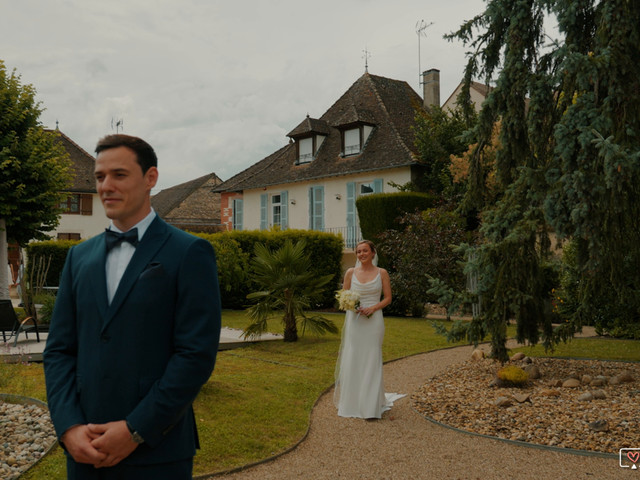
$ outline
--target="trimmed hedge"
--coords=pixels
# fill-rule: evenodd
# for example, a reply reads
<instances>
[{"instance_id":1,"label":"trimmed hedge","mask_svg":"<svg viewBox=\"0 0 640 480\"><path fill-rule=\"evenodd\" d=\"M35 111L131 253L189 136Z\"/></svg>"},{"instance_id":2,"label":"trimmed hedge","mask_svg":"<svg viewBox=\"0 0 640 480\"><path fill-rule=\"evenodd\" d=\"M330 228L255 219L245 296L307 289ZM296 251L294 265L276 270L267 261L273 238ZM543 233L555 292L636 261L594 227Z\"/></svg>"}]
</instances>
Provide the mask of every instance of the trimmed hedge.
<instances>
[{"instance_id":1,"label":"trimmed hedge","mask_svg":"<svg viewBox=\"0 0 640 480\"><path fill-rule=\"evenodd\" d=\"M77 240L46 240L48 241L34 242L29 243L26 248L27 256L27 262L25 266L25 275L29 276L32 268L34 267L34 262L41 258L46 262L51 259L44 286L58 286L68 251L73 246L81 242Z\"/></svg>"},{"instance_id":2,"label":"trimmed hedge","mask_svg":"<svg viewBox=\"0 0 640 480\"><path fill-rule=\"evenodd\" d=\"M405 213L413 213L417 210L423 211L433 207L435 204L435 197L427 193L411 192L395 192L393 193L387 193L373 194L359 197L356 201L356 205L363 238L377 242L379 233L380 234L387 230L394 230L398 229L397 219Z\"/></svg>"},{"instance_id":3,"label":"trimmed hedge","mask_svg":"<svg viewBox=\"0 0 640 480\"><path fill-rule=\"evenodd\" d=\"M259 231L235 231L210 234L203 233L193 234L210 242L216 251L218 272L223 308L244 309L249 303L245 296L255 289L250 280L250 260L253 255L255 243L263 243L271 250L281 247L286 240L297 241L304 238L311 256L313 267L318 275L334 274L334 278L327 286L322 296L322 300L318 307L331 307L335 304L334 294L341 280L341 262L343 243L341 238L333 234L305 230ZM28 262L26 266L28 272L32 262L39 257L52 257L45 286L58 286L65 260L69 249L80 241L66 241L50 240L41 242L32 242L27 247Z\"/></svg>"}]
</instances>

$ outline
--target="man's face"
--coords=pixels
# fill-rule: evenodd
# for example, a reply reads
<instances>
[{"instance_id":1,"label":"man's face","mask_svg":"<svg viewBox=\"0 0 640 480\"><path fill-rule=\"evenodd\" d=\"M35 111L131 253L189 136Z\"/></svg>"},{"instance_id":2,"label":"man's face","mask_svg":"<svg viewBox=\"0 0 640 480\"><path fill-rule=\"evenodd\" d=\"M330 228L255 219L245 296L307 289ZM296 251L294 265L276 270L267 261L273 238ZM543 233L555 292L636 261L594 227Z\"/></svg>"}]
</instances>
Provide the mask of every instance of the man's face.
<instances>
[{"instance_id":1,"label":"man's face","mask_svg":"<svg viewBox=\"0 0 640 480\"><path fill-rule=\"evenodd\" d=\"M150 192L157 182L158 172L156 167L150 167L144 175L137 159L135 152L127 147L122 146L101 151L96 157L95 168L96 188L105 210L106 216L111 219L116 227L123 231L128 230L145 217L150 211Z\"/></svg>"}]
</instances>

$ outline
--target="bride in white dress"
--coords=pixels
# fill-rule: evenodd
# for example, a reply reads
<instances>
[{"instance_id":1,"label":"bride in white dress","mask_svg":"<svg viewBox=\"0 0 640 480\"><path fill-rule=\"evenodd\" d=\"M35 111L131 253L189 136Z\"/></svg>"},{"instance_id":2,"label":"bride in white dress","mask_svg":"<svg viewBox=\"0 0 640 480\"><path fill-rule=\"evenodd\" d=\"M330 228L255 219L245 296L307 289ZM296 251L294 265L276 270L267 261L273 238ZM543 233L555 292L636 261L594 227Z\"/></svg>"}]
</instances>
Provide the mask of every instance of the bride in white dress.
<instances>
[{"instance_id":1,"label":"bride in white dress","mask_svg":"<svg viewBox=\"0 0 640 480\"><path fill-rule=\"evenodd\" d=\"M372 418L381 418L383 412L390 409L394 401L405 395L384 393L382 359L382 344L385 330L382 309L391 303L392 298L389 276L386 270L375 265L375 247L372 242L365 240L356 245L356 254L358 261L355 268L349 268L344 277L343 289L359 292L360 298L360 306L357 312L347 311L343 329L342 340L336 368L336 383L334 393L334 402L338 410L338 415L343 417Z\"/></svg>"}]
</instances>

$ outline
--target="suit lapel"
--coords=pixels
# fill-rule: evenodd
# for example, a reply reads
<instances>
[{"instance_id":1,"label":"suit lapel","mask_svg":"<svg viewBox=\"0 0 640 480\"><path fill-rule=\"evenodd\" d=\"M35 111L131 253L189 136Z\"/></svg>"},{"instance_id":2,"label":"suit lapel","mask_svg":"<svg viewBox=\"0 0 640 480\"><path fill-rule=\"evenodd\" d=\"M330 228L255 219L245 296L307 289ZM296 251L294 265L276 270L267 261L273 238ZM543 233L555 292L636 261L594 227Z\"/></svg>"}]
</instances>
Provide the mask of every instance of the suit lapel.
<instances>
[{"instance_id":1,"label":"suit lapel","mask_svg":"<svg viewBox=\"0 0 640 480\"><path fill-rule=\"evenodd\" d=\"M112 301L108 308L104 324L102 330L104 331L116 314L140 275L168 238L170 234L165 222L157 216L149 227L138 245L134 254L121 279Z\"/></svg>"},{"instance_id":2,"label":"suit lapel","mask_svg":"<svg viewBox=\"0 0 640 480\"><path fill-rule=\"evenodd\" d=\"M93 259L94 264L93 271L100 273L91 276L92 292L97 292L96 299L102 319L106 317L108 306L108 302L106 278L106 248L104 238L104 233L99 235L99 240L97 240L94 248Z\"/></svg>"}]
</instances>

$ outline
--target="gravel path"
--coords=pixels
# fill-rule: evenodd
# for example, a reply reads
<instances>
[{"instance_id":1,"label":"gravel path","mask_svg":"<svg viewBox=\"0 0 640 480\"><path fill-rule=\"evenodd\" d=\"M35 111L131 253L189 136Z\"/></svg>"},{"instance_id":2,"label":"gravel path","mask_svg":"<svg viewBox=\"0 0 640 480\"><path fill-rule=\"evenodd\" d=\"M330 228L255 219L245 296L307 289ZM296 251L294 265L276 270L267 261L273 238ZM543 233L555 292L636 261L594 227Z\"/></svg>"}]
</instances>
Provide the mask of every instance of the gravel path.
<instances>
[{"instance_id":1,"label":"gravel path","mask_svg":"<svg viewBox=\"0 0 640 480\"><path fill-rule=\"evenodd\" d=\"M590 455L578 455L537 447L522 446L493 439L462 433L430 422L414 408L411 395L427 383L429 379L445 371L448 366L463 362L470 358L473 347L459 347L413 356L384 365L385 391L407 393L381 420L371 421L338 417L332 401L333 389L320 398L312 413L309 433L305 440L292 451L275 459L235 473L210 477L230 480L261 479L306 479L396 479L400 480L419 479L537 479L613 479L630 478L637 472L619 467L617 458L606 458ZM640 447L640 445L620 445L620 447Z\"/></svg>"}]
</instances>

